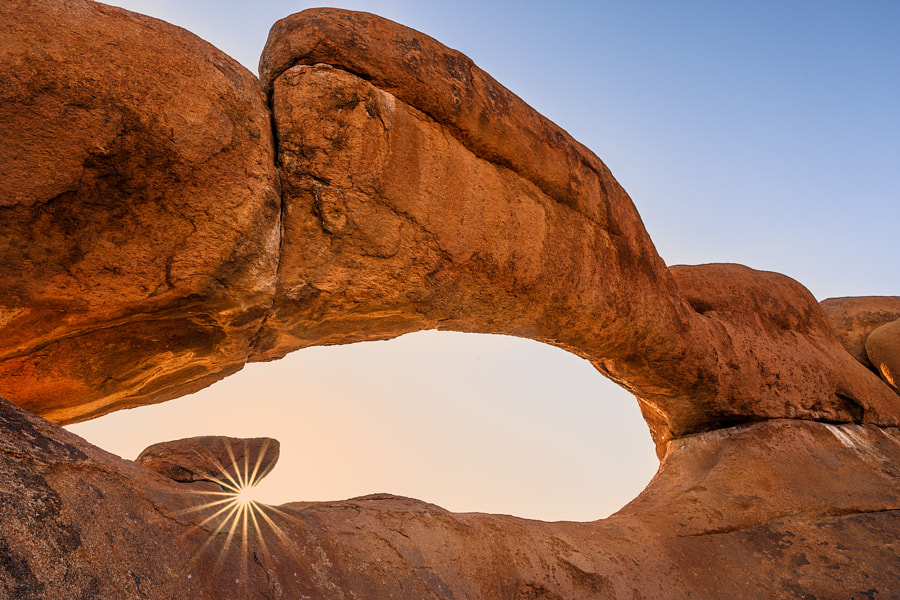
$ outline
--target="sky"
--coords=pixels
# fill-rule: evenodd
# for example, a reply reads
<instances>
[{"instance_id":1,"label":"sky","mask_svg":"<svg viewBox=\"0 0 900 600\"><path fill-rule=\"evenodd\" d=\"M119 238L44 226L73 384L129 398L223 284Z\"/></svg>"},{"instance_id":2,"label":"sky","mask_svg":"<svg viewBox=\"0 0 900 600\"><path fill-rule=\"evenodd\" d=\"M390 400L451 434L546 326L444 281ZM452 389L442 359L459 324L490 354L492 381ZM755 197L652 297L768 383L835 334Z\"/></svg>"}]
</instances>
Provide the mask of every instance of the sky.
<instances>
[{"instance_id":1,"label":"sky","mask_svg":"<svg viewBox=\"0 0 900 600\"><path fill-rule=\"evenodd\" d=\"M818 297L900 294L900 263L895 259L900 207L900 4L892 0L715 2L485 1L357 0L331 5L372 12L419 30L464 53L496 79L597 153L631 195L661 256L670 265L730 261L790 275ZM457 512L493 512L546 520L590 520L608 516L638 494L659 466L635 400L575 356L536 342L499 336L422 332L390 341L301 350L275 363L248 365L243 371L192 396L155 406L119 412L68 428L108 451L130 459L151 443L196 435L271 436L282 441L282 460L260 487L262 500L276 504L294 500L336 500L380 491L415 497ZM277 19L316 5L300 1L122 0L114 4L187 28L255 71L269 28Z\"/></svg>"}]
</instances>

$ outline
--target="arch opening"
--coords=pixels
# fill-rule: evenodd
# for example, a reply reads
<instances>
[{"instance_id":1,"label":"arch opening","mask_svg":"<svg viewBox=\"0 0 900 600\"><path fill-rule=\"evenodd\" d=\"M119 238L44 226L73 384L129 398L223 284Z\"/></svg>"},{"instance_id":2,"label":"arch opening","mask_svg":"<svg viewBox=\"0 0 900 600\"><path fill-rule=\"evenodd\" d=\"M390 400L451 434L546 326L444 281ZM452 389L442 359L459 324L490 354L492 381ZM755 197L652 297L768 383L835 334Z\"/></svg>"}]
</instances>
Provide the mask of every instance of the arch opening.
<instances>
[{"instance_id":1,"label":"arch opening","mask_svg":"<svg viewBox=\"0 0 900 600\"><path fill-rule=\"evenodd\" d=\"M202 435L267 436L281 440L280 464L259 485L257 499L271 504L342 499L376 493L390 493L429 501L454 512L490 512L542 520L590 521L610 515L643 490L658 466L649 433L632 396L603 377L587 361L547 344L506 336L429 331L405 335L394 340L309 348L273 363L251 364L242 372L190 396L160 404L117 412L67 428L106 450L131 459L152 442Z\"/></svg>"}]
</instances>

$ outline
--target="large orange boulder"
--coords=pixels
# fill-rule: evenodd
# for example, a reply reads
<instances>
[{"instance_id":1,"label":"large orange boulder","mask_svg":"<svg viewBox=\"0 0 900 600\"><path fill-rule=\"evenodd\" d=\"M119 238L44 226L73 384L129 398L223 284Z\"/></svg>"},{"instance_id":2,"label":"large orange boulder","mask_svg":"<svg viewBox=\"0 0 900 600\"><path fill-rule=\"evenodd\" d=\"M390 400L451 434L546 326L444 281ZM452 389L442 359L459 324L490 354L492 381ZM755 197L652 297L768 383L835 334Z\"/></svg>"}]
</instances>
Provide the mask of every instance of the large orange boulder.
<instances>
[{"instance_id":1,"label":"large orange boulder","mask_svg":"<svg viewBox=\"0 0 900 600\"><path fill-rule=\"evenodd\" d=\"M187 31L157 20L84 0L8 0L0 8L0 220L0 392L30 410L66 423L119 408L161 401L189 393L241 368L271 301L278 255L280 206L268 109L257 79L232 59Z\"/></svg>"}]
</instances>

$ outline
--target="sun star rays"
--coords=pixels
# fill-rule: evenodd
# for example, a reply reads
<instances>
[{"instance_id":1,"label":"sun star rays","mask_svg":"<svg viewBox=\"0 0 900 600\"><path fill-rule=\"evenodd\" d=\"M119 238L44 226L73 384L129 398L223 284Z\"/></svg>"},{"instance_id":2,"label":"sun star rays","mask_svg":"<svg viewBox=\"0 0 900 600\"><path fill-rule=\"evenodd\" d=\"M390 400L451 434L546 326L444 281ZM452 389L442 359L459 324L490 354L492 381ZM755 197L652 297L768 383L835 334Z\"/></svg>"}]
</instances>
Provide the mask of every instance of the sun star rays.
<instances>
[{"instance_id":1,"label":"sun star rays","mask_svg":"<svg viewBox=\"0 0 900 600\"><path fill-rule=\"evenodd\" d=\"M292 521L297 519L283 511L255 499L256 486L267 472L261 469L269 442L264 442L251 466L250 454L245 441L241 459L236 458L232 445L226 443L225 447L230 463L224 466L213 454L203 457L216 467L220 476L208 476L205 480L218 486L219 490L192 490L191 493L208 498L207 502L179 511L181 515L199 513L203 518L192 526L191 531L204 530L208 532L208 536L191 558L191 563L197 563L205 552L212 549L215 542L220 541L217 557L213 565L213 571L220 571L234 549L239 549L240 581L246 581L249 571L249 558L251 551L251 537L255 538L261 552L263 565L270 566L271 556L264 531L267 526L280 544L284 544L285 532L272 518L276 516ZM260 556L254 552L255 559L259 562Z\"/></svg>"}]
</instances>

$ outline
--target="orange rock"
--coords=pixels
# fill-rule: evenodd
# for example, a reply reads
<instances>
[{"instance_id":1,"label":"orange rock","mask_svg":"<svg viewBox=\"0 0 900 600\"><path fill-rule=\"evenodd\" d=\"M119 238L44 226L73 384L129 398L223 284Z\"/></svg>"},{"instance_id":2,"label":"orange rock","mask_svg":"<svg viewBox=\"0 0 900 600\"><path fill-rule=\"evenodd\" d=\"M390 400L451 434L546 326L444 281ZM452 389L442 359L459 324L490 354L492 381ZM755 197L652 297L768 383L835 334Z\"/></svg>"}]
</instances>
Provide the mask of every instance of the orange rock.
<instances>
[{"instance_id":1,"label":"orange rock","mask_svg":"<svg viewBox=\"0 0 900 600\"><path fill-rule=\"evenodd\" d=\"M3 288L0 292L0 391L30 410L65 423L128 406L159 402L200 388L254 360L270 360L305 346L385 338L425 328L512 334L551 343L580 355L637 396L661 453L668 439L769 417L891 424L900 422L899 402L892 391L847 359L808 292L787 278L732 265L667 268L657 254L633 205L601 160L458 53L419 33L376 16L333 9L306 11L275 24L262 59L263 84L272 94L284 217L280 223L269 115L257 81L213 48L176 27L86 2L74 17L58 4L44 2L6 11L4 22L10 81L0 107L15 126L5 131L3 169L16 174L4 182ZM49 161L43 148L52 141L59 161Z\"/></svg>"},{"instance_id":2,"label":"orange rock","mask_svg":"<svg viewBox=\"0 0 900 600\"><path fill-rule=\"evenodd\" d=\"M886 381L896 390L900 392L900 318L877 328L868 335L865 346L868 358L881 376Z\"/></svg>"},{"instance_id":3,"label":"orange rock","mask_svg":"<svg viewBox=\"0 0 900 600\"><path fill-rule=\"evenodd\" d=\"M269 116L258 80L232 59L188 32L158 20L84 0L62 2L10 0L0 6L0 171L0 392L26 408L65 423L126 407L156 402L192 392L241 368L271 300L277 259L280 210Z\"/></svg>"},{"instance_id":4,"label":"orange rock","mask_svg":"<svg viewBox=\"0 0 900 600\"><path fill-rule=\"evenodd\" d=\"M708 324L708 341L721 357L717 373L719 399L729 398L730 406L714 405L710 408L731 419L744 413L746 421L775 417L800 418L830 422L895 424L900 413L900 403L886 386L847 354L836 338L820 306L810 292L797 282L781 274L759 271L731 263L693 266L675 266L670 269L682 295Z\"/></svg>"},{"instance_id":5,"label":"orange rock","mask_svg":"<svg viewBox=\"0 0 900 600\"><path fill-rule=\"evenodd\" d=\"M612 518L591 523L543 523L504 516L451 513L420 501L380 495L333 503L298 503L258 513L220 504L175 481L209 477L226 454L208 457L209 441L187 440L149 448L139 460L162 474L107 454L0 398L0 596L45 598L142 596L158 598L313 597L317 598L872 597L899 589L900 401L893 391L846 352L810 292L788 277L736 265L664 266L633 205L599 159L460 55L422 34L375 16L330 9L302 12L275 25L261 64L279 142L277 165L266 101L256 80L222 54L182 30L145 17L81 0L14 0L0 7L1 119L0 184L0 391L30 410L63 422L186 393L241 367L246 359L270 360L305 346L390 337L422 328L507 333L558 345L587 359L638 397L663 464L646 491ZM893 328L869 334L873 359L896 357ZM260 442L261 470L274 463Z\"/></svg>"},{"instance_id":6,"label":"orange rock","mask_svg":"<svg viewBox=\"0 0 900 600\"><path fill-rule=\"evenodd\" d=\"M814 298L789 278L733 265L665 268L628 197L598 158L501 86L462 55L417 32L372 15L332 9L314 9L286 18L274 26L261 61L262 82L272 96L285 204L281 264L274 310L262 329L252 360L270 360L307 345L386 338L425 328L512 334L552 343L582 356L636 395L660 450L667 439L742 422L778 417L900 424L900 404L892 392L845 355ZM576 183L562 194L562 165Z\"/></svg>"},{"instance_id":7,"label":"orange rock","mask_svg":"<svg viewBox=\"0 0 900 600\"><path fill-rule=\"evenodd\" d=\"M875 370L866 353L866 339L876 328L900 318L900 297L869 296L865 297L851 297L829 298L820 303L837 335L840 342L853 357L870 369Z\"/></svg>"},{"instance_id":8,"label":"orange rock","mask_svg":"<svg viewBox=\"0 0 900 600\"><path fill-rule=\"evenodd\" d=\"M771 420L685 437L669 443L657 476L639 497L611 518L585 523L546 523L503 515L455 514L426 502L384 494L333 502L297 502L278 507L258 506L247 516L186 485L94 448L74 435L0 400L0 596L14 598L117 598L138 590L155 599L276 597L333 600L347 597L405 600L428 598L696 598L701 600L806 597L829 598L887 596L900 587L900 548L900 430L869 425L833 425L795 419Z\"/></svg>"}]
</instances>

